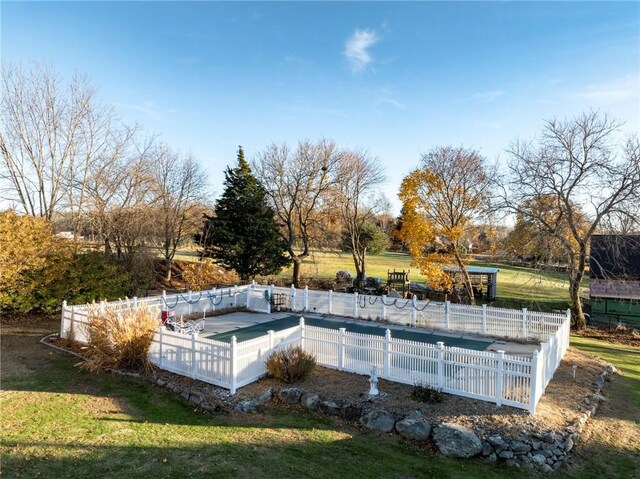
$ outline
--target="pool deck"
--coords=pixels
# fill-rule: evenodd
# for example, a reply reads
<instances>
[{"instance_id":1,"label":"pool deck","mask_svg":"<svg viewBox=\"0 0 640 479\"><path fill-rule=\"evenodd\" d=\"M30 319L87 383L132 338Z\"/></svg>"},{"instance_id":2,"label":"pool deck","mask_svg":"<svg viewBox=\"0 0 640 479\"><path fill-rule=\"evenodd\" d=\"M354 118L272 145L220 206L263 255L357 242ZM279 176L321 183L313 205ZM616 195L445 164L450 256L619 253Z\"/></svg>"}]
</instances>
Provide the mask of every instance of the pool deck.
<instances>
[{"instance_id":1,"label":"pool deck","mask_svg":"<svg viewBox=\"0 0 640 479\"><path fill-rule=\"evenodd\" d=\"M371 328L390 329L392 337L394 331L406 331L415 334L423 334L428 335L435 334L442 337L449 337L453 339L463 339L473 341L479 341L487 343L486 351L496 351L501 350L508 354L530 357L534 350L539 350L539 344L523 344L481 336L421 328L412 328L406 326L351 319L353 318L336 317L314 314L308 314L285 312L280 312L269 314L246 312L236 312L228 314L205 318L205 330L198 336L208 337L218 334L232 332L232 331L289 317L293 315L309 318L316 318L343 324L343 323L365 326Z\"/></svg>"}]
</instances>

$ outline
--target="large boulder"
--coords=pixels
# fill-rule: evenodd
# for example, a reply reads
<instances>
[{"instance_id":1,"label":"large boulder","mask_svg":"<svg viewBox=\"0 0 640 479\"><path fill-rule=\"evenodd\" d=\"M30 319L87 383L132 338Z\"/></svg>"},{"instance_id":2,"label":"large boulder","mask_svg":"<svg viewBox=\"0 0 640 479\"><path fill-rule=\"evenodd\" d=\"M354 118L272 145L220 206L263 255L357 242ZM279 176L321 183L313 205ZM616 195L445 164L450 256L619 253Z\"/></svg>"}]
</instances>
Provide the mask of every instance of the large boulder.
<instances>
[{"instance_id":1,"label":"large boulder","mask_svg":"<svg viewBox=\"0 0 640 479\"><path fill-rule=\"evenodd\" d=\"M420 412L415 411L395 424L395 429L400 435L409 439L421 441L428 439L431 433L431 424L424 418Z\"/></svg>"},{"instance_id":2,"label":"large boulder","mask_svg":"<svg viewBox=\"0 0 640 479\"><path fill-rule=\"evenodd\" d=\"M384 410L373 410L362 416L360 421L363 426L370 429L382 432L391 432L394 428L395 422L395 417L390 413Z\"/></svg>"},{"instance_id":3,"label":"large boulder","mask_svg":"<svg viewBox=\"0 0 640 479\"><path fill-rule=\"evenodd\" d=\"M274 394L274 389L272 388L265 388L261 393L258 398L258 402L261 404L265 404L269 402L273 398Z\"/></svg>"},{"instance_id":4,"label":"large boulder","mask_svg":"<svg viewBox=\"0 0 640 479\"><path fill-rule=\"evenodd\" d=\"M433 434L433 438L440 452L446 456L460 458L469 458L478 455L482 452L482 443L476 434L470 429L454 424L444 423L435 429Z\"/></svg>"},{"instance_id":5,"label":"large boulder","mask_svg":"<svg viewBox=\"0 0 640 479\"><path fill-rule=\"evenodd\" d=\"M318 394L309 393L305 393L301 398L301 405L310 410L315 410L318 406L320 399Z\"/></svg>"},{"instance_id":6,"label":"large boulder","mask_svg":"<svg viewBox=\"0 0 640 479\"><path fill-rule=\"evenodd\" d=\"M290 404L295 404L299 403L301 398L304 393L303 389L295 387L291 387L293 388L288 388L281 390L278 397L283 403Z\"/></svg>"},{"instance_id":7,"label":"large boulder","mask_svg":"<svg viewBox=\"0 0 640 479\"><path fill-rule=\"evenodd\" d=\"M340 413L342 404L332 400L323 400L318 403L318 408L325 414L331 416L338 416Z\"/></svg>"},{"instance_id":8,"label":"large boulder","mask_svg":"<svg viewBox=\"0 0 640 479\"><path fill-rule=\"evenodd\" d=\"M257 400L244 400L239 402L238 402L235 408L235 412L248 413L254 412L258 410L260 405Z\"/></svg>"}]
</instances>

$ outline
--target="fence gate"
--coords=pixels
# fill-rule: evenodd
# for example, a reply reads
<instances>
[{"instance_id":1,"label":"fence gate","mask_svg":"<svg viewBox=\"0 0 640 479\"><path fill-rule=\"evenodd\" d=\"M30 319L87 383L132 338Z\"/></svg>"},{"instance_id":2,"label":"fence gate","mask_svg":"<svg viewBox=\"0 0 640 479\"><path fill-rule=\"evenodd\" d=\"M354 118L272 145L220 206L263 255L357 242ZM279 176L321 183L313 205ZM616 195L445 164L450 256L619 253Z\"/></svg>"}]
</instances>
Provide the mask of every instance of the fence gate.
<instances>
[{"instance_id":1,"label":"fence gate","mask_svg":"<svg viewBox=\"0 0 640 479\"><path fill-rule=\"evenodd\" d=\"M247 309L250 311L271 314L271 309L269 297L269 290L265 288L250 288L247 292Z\"/></svg>"}]
</instances>

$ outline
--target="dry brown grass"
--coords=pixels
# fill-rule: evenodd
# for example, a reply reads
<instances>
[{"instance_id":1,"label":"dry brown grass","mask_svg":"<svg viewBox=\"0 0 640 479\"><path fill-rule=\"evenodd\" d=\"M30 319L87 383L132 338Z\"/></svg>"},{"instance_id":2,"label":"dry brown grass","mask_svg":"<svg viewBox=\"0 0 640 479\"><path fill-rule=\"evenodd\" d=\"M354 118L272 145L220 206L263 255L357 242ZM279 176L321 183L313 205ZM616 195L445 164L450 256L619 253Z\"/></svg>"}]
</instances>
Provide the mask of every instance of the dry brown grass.
<instances>
[{"instance_id":1,"label":"dry brown grass","mask_svg":"<svg viewBox=\"0 0 640 479\"><path fill-rule=\"evenodd\" d=\"M300 346L291 346L286 349L279 350L273 353L267 358L266 365L267 371L274 377L287 383L289 383L303 379L315 368L316 361L314 356L306 352Z\"/></svg>"},{"instance_id":2,"label":"dry brown grass","mask_svg":"<svg viewBox=\"0 0 640 479\"><path fill-rule=\"evenodd\" d=\"M89 309L89 343L85 351L87 360L80 366L94 373L107 368L147 371L151 369L151 365L148 360L148 353L156 330L159 324L159 313L157 309L149 308L145 305L134 307L133 302L126 300L102 309L99 305L94 303Z\"/></svg>"}]
</instances>

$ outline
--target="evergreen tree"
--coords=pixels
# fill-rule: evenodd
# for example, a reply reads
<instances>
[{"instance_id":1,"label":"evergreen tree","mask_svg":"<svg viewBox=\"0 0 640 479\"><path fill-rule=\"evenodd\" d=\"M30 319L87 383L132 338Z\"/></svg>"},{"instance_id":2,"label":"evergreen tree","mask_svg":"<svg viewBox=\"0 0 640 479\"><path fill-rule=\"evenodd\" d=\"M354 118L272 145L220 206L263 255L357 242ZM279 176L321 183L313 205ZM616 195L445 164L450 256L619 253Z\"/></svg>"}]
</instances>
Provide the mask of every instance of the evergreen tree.
<instances>
[{"instance_id":1,"label":"evergreen tree","mask_svg":"<svg viewBox=\"0 0 640 479\"><path fill-rule=\"evenodd\" d=\"M249 165L245 160L243 149L239 147L237 159L239 164L234 168L228 167L225 173L224 192L217 202L214 215L206 217L202 233L196 238L202 245L202 255L211 258L226 268L235 270L243 281L259 275L276 274L291 261L285 255L287 246L281 238L274 217L274 211L268 206L265 190L253 174Z\"/></svg>"}]
</instances>

